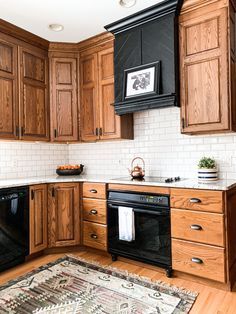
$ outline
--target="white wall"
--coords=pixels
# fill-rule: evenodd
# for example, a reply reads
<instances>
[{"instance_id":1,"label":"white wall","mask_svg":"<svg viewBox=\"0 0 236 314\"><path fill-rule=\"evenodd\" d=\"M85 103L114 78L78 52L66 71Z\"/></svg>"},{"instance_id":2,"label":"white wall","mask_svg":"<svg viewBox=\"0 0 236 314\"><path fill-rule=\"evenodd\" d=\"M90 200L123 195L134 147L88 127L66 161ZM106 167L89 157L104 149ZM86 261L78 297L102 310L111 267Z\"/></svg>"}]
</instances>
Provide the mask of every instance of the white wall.
<instances>
[{"instance_id":1,"label":"white wall","mask_svg":"<svg viewBox=\"0 0 236 314\"><path fill-rule=\"evenodd\" d=\"M160 176L170 176L179 175L183 177L196 177L196 165L199 158L204 155L215 157L219 164L220 172L220 176L224 178L236 179L236 134L228 134L204 136L189 136L180 134L180 127L179 108L169 108L146 111L134 114L134 126L135 140L74 144L69 145L63 144L15 142L10 142L0 141L0 179L51 175L55 174L55 169L57 165L67 163L81 163L86 166L85 173L93 175L124 176L128 174L127 170L133 157L140 156L145 159L146 165L147 175Z\"/></svg>"},{"instance_id":2,"label":"white wall","mask_svg":"<svg viewBox=\"0 0 236 314\"><path fill-rule=\"evenodd\" d=\"M0 144L0 179L15 178L38 176L44 176L51 175L55 174L56 165L61 164L68 163L68 145L63 145L44 143L32 143L11 141L2 141Z\"/></svg>"},{"instance_id":3,"label":"white wall","mask_svg":"<svg viewBox=\"0 0 236 314\"><path fill-rule=\"evenodd\" d=\"M197 165L199 158L205 155L211 157L215 157L219 165L221 179L222 178L236 179L236 134L209 135L207 136L190 136L180 134L180 117L179 108L168 108L164 109L157 109L134 114L134 141L124 141L102 142L87 144L73 144L69 146L69 159L70 163L83 163L86 167L85 169L87 174L106 174L119 177L124 176L128 174L127 170L133 157L138 156L143 157L146 163L146 170L147 175L160 176L171 176L178 175L191 178L196 177Z\"/></svg>"}]
</instances>

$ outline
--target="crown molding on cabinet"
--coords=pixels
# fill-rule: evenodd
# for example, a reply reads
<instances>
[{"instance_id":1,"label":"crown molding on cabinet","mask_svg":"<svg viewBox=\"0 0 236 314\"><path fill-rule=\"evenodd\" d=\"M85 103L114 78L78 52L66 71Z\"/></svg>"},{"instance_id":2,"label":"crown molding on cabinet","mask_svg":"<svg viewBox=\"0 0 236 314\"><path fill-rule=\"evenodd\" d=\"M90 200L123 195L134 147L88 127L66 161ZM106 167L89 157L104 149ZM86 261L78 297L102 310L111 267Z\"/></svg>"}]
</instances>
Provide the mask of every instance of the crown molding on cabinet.
<instances>
[{"instance_id":1,"label":"crown molding on cabinet","mask_svg":"<svg viewBox=\"0 0 236 314\"><path fill-rule=\"evenodd\" d=\"M184 14L193 10L197 8L203 7L207 5L213 4L215 9L217 10L220 7L222 7L222 2L224 2L224 6L226 7L230 6L229 5L230 2L236 10L236 0L225 0L221 1L217 0L185 0L183 3L183 4L180 15Z\"/></svg>"},{"instance_id":2,"label":"crown molding on cabinet","mask_svg":"<svg viewBox=\"0 0 236 314\"><path fill-rule=\"evenodd\" d=\"M17 39L33 45L39 48L46 50L48 50L49 45L49 41L46 40L17 26L1 19L0 20L0 31L5 34L9 35Z\"/></svg>"}]
</instances>

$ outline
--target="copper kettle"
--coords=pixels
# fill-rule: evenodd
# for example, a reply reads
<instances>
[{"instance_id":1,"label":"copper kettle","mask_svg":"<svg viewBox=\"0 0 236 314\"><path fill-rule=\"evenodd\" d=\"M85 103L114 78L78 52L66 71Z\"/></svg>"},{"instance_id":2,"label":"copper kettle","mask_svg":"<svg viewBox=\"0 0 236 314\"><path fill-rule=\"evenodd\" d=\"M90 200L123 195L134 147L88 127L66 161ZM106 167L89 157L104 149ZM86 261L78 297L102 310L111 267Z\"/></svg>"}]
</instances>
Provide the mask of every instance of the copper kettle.
<instances>
[{"instance_id":1,"label":"copper kettle","mask_svg":"<svg viewBox=\"0 0 236 314\"><path fill-rule=\"evenodd\" d=\"M145 175L145 164L144 160L140 157L136 157L132 160L131 165L130 175L131 175L133 179L142 179ZM142 163L143 167L139 166L138 163L134 167L134 162L138 160L138 159L142 161Z\"/></svg>"}]
</instances>

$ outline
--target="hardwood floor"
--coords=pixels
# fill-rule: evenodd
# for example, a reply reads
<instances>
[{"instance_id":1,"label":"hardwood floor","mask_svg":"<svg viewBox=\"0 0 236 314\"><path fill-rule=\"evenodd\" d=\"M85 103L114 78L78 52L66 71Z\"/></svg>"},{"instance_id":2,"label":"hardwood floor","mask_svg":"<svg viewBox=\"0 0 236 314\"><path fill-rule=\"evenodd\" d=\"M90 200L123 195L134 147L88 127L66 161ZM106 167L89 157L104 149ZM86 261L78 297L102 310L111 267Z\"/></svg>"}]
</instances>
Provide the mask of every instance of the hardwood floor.
<instances>
[{"instance_id":1,"label":"hardwood floor","mask_svg":"<svg viewBox=\"0 0 236 314\"><path fill-rule=\"evenodd\" d=\"M110 257L89 251L76 251L69 254L71 254L99 262L103 265L110 265L119 269L126 270L131 273L135 273L142 276L151 278L153 280L161 280L168 283L194 291L198 291L199 295L190 313L193 314L236 314L236 289L232 292L220 290L215 288L206 286L195 282L188 281L184 279L176 278L167 278L164 273L148 268L121 260L114 262L112 262ZM42 265L55 260L65 255L65 253L56 253L41 256L25 263L5 272L1 273L0 278L0 284L24 274Z\"/></svg>"}]
</instances>

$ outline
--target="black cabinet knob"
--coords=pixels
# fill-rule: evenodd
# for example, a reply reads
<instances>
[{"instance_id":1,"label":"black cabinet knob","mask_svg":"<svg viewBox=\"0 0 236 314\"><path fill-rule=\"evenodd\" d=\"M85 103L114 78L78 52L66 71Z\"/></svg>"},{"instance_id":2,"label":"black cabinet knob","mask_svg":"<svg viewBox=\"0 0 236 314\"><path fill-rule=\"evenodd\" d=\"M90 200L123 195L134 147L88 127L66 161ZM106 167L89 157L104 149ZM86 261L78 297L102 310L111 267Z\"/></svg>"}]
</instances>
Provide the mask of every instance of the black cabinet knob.
<instances>
[{"instance_id":1,"label":"black cabinet knob","mask_svg":"<svg viewBox=\"0 0 236 314\"><path fill-rule=\"evenodd\" d=\"M202 260L199 258L194 257L192 259L191 257L191 261L194 263L201 264L203 264L203 260Z\"/></svg>"},{"instance_id":2,"label":"black cabinet knob","mask_svg":"<svg viewBox=\"0 0 236 314\"><path fill-rule=\"evenodd\" d=\"M93 239L97 239L99 237L95 234L91 234L90 237Z\"/></svg>"},{"instance_id":3,"label":"black cabinet knob","mask_svg":"<svg viewBox=\"0 0 236 314\"><path fill-rule=\"evenodd\" d=\"M92 215L96 215L98 213L96 209L92 209L92 211L91 209L89 214Z\"/></svg>"}]
</instances>

